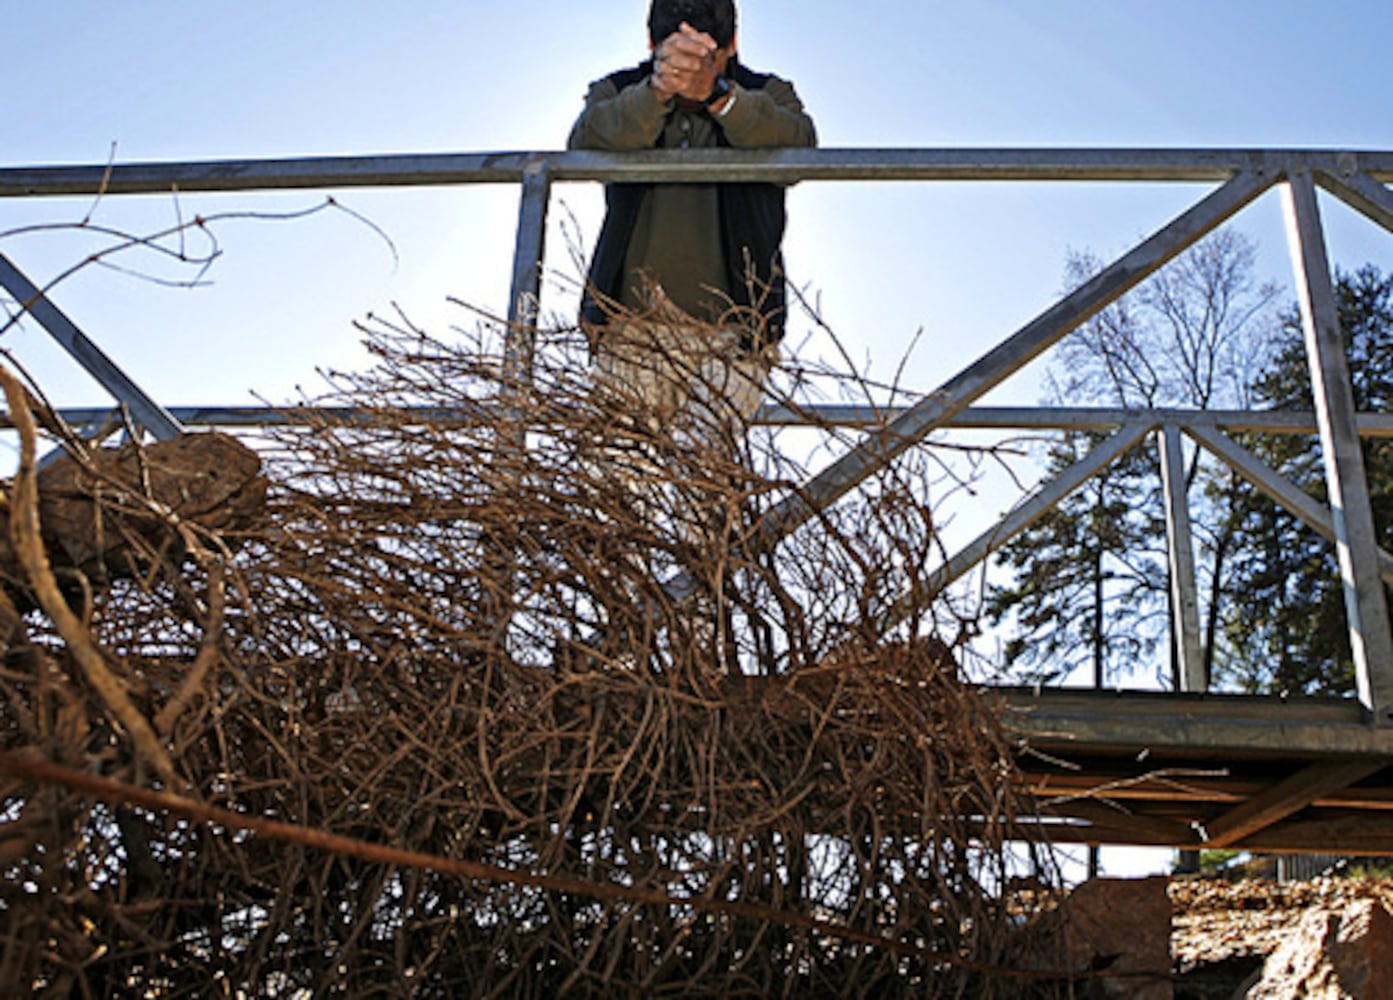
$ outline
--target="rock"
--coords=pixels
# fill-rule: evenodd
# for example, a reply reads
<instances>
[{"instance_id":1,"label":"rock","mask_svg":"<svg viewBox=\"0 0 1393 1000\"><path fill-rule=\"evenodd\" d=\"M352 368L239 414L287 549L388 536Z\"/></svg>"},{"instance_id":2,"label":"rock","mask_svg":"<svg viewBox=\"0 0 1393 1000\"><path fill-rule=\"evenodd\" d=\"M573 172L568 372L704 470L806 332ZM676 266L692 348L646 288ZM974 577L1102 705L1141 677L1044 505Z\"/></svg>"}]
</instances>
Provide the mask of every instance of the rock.
<instances>
[{"instance_id":1,"label":"rock","mask_svg":"<svg viewBox=\"0 0 1393 1000\"><path fill-rule=\"evenodd\" d=\"M164 523L144 507L149 500L182 519L215 530L233 530L253 524L265 503L266 483L257 454L235 439L220 433L189 434L145 446L94 450L85 466L65 455L38 473L38 488L42 529L47 546L65 555L68 564L91 576L104 564L108 570L125 570L121 556L128 547L130 534L146 537L157 544L166 536Z\"/></svg>"},{"instance_id":2,"label":"rock","mask_svg":"<svg viewBox=\"0 0 1393 1000\"><path fill-rule=\"evenodd\" d=\"M1245 994L1249 1000L1283 1000L1294 996L1325 1000L1352 998L1359 1000L1393 996L1393 916L1379 901L1359 898L1340 907L1324 907L1307 913L1294 933L1266 959L1261 980Z\"/></svg>"},{"instance_id":3,"label":"rock","mask_svg":"<svg viewBox=\"0 0 1393 1000\"><path fill-rule=\"evenodd\" d=\"M1118 977L1081 980L1075 994L1084 997L1123 998L1130 1000L1168 1000L1172 997L1170 941L1173 909L1167 890L1168 880L1164 875L1142 879L1094 879L1077 887L1060 906L1048 950L1056 957L1054 964L1075 972L1116 972Z\"/></svg>"},{"instance_id":4,"label":"rock","mask_svg":"<svg viewBox=\"0 0 1393 1000\"><path fill-rule=\"evenodd\" d=\"M140 548L177 554L179 539L165 518L155 511L163 509L182 521L213 531L234 532L254 526L263 516L267 487L259 458L251 448L222 433L191 434L145 446L94 450L85 463L64 455L38 473L39 519L44 543L55 570L77 570L93 581L131 575L141 571ZM6 531L0 530L0 576L23 587ZM0 503L0 520L9 520L8 503Z\"/></svg>"}]
</instances>

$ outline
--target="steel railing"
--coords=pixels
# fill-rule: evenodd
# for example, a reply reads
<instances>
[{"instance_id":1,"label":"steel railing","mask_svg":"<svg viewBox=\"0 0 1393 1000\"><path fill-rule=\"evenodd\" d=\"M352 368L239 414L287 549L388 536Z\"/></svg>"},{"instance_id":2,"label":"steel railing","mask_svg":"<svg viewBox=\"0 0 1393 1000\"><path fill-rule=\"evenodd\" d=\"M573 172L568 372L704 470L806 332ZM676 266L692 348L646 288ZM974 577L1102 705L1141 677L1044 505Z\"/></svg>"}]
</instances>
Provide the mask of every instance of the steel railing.
<instances>
[{"instance_id":1,"label":"steel railing","mask_svg":"<svg viewBox=\"0 0 1393 1000\"><path fill-rule=\"evenodd\" d=\"M1335 545L1345 590L1359 699L1375 726L1393 726L1393 644L1383 582L1393 582L1393 558L1377 545L1359 435L1393 436L1393 417L1356 413L1317 196L1321 188L1389 230L1393 226L1393 152L1313 150L790 149L656 151L630 154L517 152L0 168L0 197L446 185L489 183L521 185L521 195L510 290L508 364L525 374L531 356L552 185L559 182L810 181L1079 181L1207 183L1216 186L1193 205L908 408L883 411L852 407L811 407L814 418L867 428L858 443L776 506L764 523L763 544L772 545L941 426L1044 427L1102 430L1109 434L1089 454L1045 483L993 527L950 556L934 574L937 587L952 582L1136 445L1152 437L1160 450L1173 592L1171 601L1181 690L1204 690L1189 512L1182 477L1182 434L1239 473ZM1310 358L1315 410L1310 414L1168 410L1127 411L972 408L974 402L1269 190L1280 187L1284 195L1296 282ZM149 431L168 437L188 422L235 426L299 419L295 413L254 407L165 409L148 397L0 255L0 281ZM1330 504L1319 503L1237 443L1229 433L1246 430L1319 434ZM800 419L785 409L769 408L763 419L786 422ZM69 419L98 423L104 411L70 411ZM336 419L358 419L348 410Z\"/></svg>"}]
</instances>

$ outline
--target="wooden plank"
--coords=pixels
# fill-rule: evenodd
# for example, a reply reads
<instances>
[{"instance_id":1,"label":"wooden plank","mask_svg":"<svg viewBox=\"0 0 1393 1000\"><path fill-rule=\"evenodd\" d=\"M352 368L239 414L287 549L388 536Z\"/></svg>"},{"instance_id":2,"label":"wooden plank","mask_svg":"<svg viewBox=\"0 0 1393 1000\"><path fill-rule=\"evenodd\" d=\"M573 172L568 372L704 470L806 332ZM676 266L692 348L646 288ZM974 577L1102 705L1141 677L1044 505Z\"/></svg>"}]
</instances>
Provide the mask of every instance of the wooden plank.
<instances>
[{"instance_id":1,"label":"wooden plank","mask_svg":"<svg viewBox=\"0 0 1393 1000\"><path fill-rule=\"evenodd\" d=\"M1032 841L1058 845L1121 846L1199 849L1198 837L1190 833L1190 838L1178 840L1161 830L1131 832L1106 823L1073 825L1029 819L1016 823L1022 837ZM977 836L977 831L969 824L969 829Z\"/></svg>"},{"instance_id":2,"label":"wooden plank","mask_svg":"<svg viewBox=\"0 0 1393 1000\"><path fill-rule=\"evenodd\" d=\"M1199 834L1183 823L1128 812L1099 803L1072 803L1069 809L1055 814L1055 818L1063 822L1051 822L1048 815L1037 818L1035 828L1050 839L1059 842L1102 844L1106 843L1184 847L1199 844Z\"/></svg>"},{"instance_id":3,"label":"wooden plank","mask_svg":"<svg viewBox=\"0 0 1393 1000\"><path fill-rule=\"evenodd\" d=\"M1242 800L1247 792L1254 790L1252 783L1229 785L1221 782L1182 781L1170 782L1147 778L1110 778L1090 771L1076 775L1027 775L1023 785L1048 806L1058 806L1064 801L1088 798L1135 801L1233 802Z\"/></svg>"},{"instance_id":4,"label":"wooden plank","mask_svg":"<svg viewBox=\"0 0 1393 1000\"><path fill-rule=\"evenodd\" d=\"M1336 852L1350 855L1393 856L1393 818L1384 813L1371 813L1332 811L1276 824L1245 838L1238 846L1247 850L1278 853Z\"/></svg>"},{"instance_id":5,"label":"wooden plank","mask_svg":"<svg viewBox=\"0 0 1393 1000\"><path fill-rule=\"evenodd\" d=\"M1027 789L1047 806L1053 808L1062 807L1065 802L1092 799L1114 801L1156 801L1229 803L1241 801L1267 787L1257 782L1230 782L1222 779L1160 778L1145 775L1132 777L1109 775L1090 767L1076 774L1026 774L1024 783Z\"/></svg>"},{"instance_id":6,"label":"wooden plank","mask_svg":"<svg viewBox=\"0 0 1393 1000\"><path fill-rule=\"evenodd\" d=\"M1366 759L1334 763L1322 763L1301 770L1258 795L1233 808L1205 826L1202 832L1207 846L1215 848L1228 847L1304 809L1322 796L1347 787L1386 766L1388 761Z\"/></svg>"},{"instance_id":7,"label":"wooden plank","mask_svg":"<svg viewBox=\"0 0 1393 1000\"><path fill-rule=\"evenodd\" d=\"M1351 855L1393 857L1393 819L1386 814L1349 813L1315 819L1279 823L1253 834L1233 847L1263 853L1311 853L1334 852ZM1155 823L1137 824L1101 817L1097 822L1082 824L1026 818L1017 824L1023 836L1059 844L1079 844L1166 847L1191 850L1205 847L1196 834L1186 831L1179 823L1168 826Z\"/></svg>"},{"instance_id":8,"label":"wooden plank","mask_svg":"<svg viewBox=\"0 0 1393 1000\"><path fill-rule=\"evenodd\" d=\"M1209 777L1169 776L1163 770L1158 776L1125 774L1089 766L1084 772L1069 774L1025 773L1024 786L1034 795L1048 801L1052 797L1084 796L1131 802L1147 801L1237 803L1254 797L1269 788L1271 784L1254 780ZM1316 808L1338 808L1393 812L1393 787L1370 787L1352 786L1321 795L1310 804Z\"/></svg>"}]
</instances>

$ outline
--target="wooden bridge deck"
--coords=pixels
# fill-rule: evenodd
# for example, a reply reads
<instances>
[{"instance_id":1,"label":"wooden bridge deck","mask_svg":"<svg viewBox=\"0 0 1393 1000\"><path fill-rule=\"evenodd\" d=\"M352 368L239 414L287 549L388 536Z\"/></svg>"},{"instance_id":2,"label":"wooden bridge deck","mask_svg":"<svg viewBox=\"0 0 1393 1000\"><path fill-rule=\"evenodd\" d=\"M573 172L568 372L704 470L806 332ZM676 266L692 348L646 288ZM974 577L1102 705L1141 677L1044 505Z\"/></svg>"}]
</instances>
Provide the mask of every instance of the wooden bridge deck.
<instances>
[{"instance_id":1,"label":"wooden bridge deck","mask_svg":"<svg viewBox=\"0 0 1393 1000\"><path fill-rule=\"evenodd\" d=\"M1002 689L1007 725L1022 735L1021 766L1040 803L1039 833L1061 843L1243 849L1266 852L1334 851L1354 855L1393 855L1393 730L1369 724L1366 710L1355 700L1046 689Z\"/></svg>"}]
</instances>

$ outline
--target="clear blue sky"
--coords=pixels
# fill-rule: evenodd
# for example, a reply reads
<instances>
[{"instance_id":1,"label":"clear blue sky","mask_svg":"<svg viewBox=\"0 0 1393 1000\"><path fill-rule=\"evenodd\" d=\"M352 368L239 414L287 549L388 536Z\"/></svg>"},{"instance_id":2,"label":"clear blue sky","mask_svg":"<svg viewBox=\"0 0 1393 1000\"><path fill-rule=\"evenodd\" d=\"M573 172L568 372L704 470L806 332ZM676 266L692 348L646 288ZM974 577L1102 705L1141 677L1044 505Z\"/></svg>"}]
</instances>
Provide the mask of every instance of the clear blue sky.
<instances>
[{"instance_id":1,"label":"clear blue sky","mask_svg":"<svg viewBox=\"0 0 1393 1000\"><path fill-rule=\"evenodd\" d=\"M114 142L120 161L561 148L588 81L644 55L646 0L600 5L571 0L175 3L170 0L45 0L10 4L4 14L6 119L0 130L0 166L104 162ZM1392 147L1387 44L1393 33L1393 7L1383 0L1321 5L1291 0L974 0L970 3L837 3L749 0L741 5L741 53L747 64L792 78L817 122L824 147ZM504 307L517 198L513 188L348 191L342 198L392 234L399 261L362 225L332 214L296 223L223 225L224 254L206 289L170 290L107 272L86 271L56 291L55 300L142 384L167 405L287 400L299 384L316 391L315 365L355 365L360 359L351 320L396 301L436 333L473 320L444 303L449 294L498 311ZM788 259L793 278L820 298L826 319L873 375L890 375L919 328L925 333L905 372L908 385L929 390L1057 298L1068 248L1118 254L1204 192L1170 186L803 184L792 193ZM61 405L102 405L106 396L31 328L7 339ZM1334 257L1349 267L1371 260L1393 270L1393 239L1338 205L1325 205ZM69 233L0 239L0 249L42 284L91 248ZM1287 263L1275 194L1267 195L1237 222L1261 243L1263 269L1285 283ZM175 218L172 198L108 199L96 219L145 231ZM0 232L30 222L78 221L89 200L0 201ZM315 204L317 195L185 197L182 211L279 210ZM555 217L567 208L592 240L598 221L598 191L571 185L557 190ZM1029 378L1008 385L996 399L1032 403L1038 390ZM561 238L553 236L551 266L570 273ZM789 342L811 352L824 349L795 330Z\"/></svg>"},{"instance_id":2,"label":"clear blue sky","mask_svg":"<svg viewBox=\"0 0 1393 1000\"><path fill-rule=\"evenodd\" d=\"M0 137L0 165L103 162L113 143L122 161L560 148L589 80L644 55L646 0L600 6L570 2L221 3L49 1L8 10L5 22L9 114ZM1386 57L1393 7L1370 0L1320 8L1297 2L1081 0L831 4L751 0L741 5L741 51L748 63L792 78L819 125L823 146L1279 146L1390 147ZM443 304L446 294L502 309L517 201L511 187L346 193L344 200L384 226L399 247L398 264L369 231L339 215L284 225L228 225L220 230L226 253L204 290L170 290L95 271L72 280L54 296L135 378L168 404L248 402L250 389L280 400L312 379L315 364L352 364L357 356L350 320L397 300L434 330L468 319ZM919 327L926 333L908 371L912 385L929 389L1056 297L1068 247L1120 252L1202 192L1176 187L803 185L793 192L788 255L793 278L819 296L827 319L874 374L889 374ZM33 334L10 338L63 403L101 403L105 396ZM0 247L40 283L82 254L87 243L49 235L2 241ZM1336 256L1353 264L1388 250L1384 236L1336 205L1329 210ZM175 217L171 198L126 198L100 205L97 220L151 228ZM25 222L81 219L87 201L0 201L0 231ZM1239 220L1263 242L1265 267L1286 278L1276 199L1270 195ZM183 211L297 208L318 199L306 194L184 198ZM556 196L590 239L599 220L594 187L566 186ZM563 273L570 269L558 236L550 264ZM1035 389L1022 382L1014 398L1031 400Z\"/></svg>"}]
</instances>

